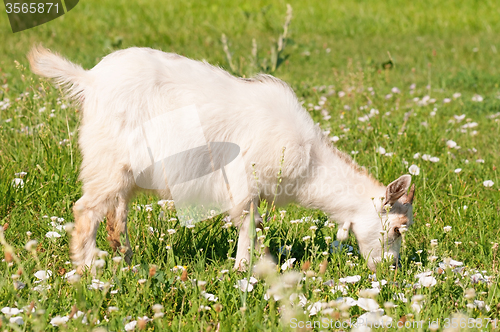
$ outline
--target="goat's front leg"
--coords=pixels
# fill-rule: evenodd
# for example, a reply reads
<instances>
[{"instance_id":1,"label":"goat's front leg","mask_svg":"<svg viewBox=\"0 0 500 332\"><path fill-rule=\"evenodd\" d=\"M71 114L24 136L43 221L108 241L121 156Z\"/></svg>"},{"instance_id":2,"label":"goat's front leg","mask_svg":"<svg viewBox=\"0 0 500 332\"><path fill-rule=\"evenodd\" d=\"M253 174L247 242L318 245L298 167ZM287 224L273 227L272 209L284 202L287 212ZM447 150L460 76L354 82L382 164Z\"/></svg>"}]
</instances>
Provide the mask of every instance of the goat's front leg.
<instances>
[{"instance_id":1,"label":"goat's front leg","mask_svg":"<svg viewBox=\"0 0 500 332\"><path fill-rule=\"evenodd\" d=\"M234 268L242 271L246 270L247 266L250 262L250 250L249 252L251 242L250 235L250 227L251 223L250 212L245 217L241 216L243 219L240 225L239 230L238 246L237 250L235 263ZM256 229L261 223L262 219L256 208L255 208L254 215L254 224ZM254 247L255 245L256 247L259 243L255 237Z\"/></svg>"}]
</instances>

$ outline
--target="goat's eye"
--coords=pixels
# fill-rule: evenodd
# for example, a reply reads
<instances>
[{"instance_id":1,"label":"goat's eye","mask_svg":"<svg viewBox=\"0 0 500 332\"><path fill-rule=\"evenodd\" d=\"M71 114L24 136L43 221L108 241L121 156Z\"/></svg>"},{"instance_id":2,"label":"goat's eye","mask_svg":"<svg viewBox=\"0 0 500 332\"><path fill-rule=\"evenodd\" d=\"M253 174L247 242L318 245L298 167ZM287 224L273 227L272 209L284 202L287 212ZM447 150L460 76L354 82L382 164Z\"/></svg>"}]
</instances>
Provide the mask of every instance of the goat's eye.
<instances>
[{"instance_id":1,"label":"goat's eye","mask_svg":"<svg viewBox=\"0 0 500 332\"><path fill-rule=\"evenodd\" d=\"M395 232L396 236L400 236L401 234L399 228L400 227L394 227L394 234Z\"/></svg>"}]
</instances>

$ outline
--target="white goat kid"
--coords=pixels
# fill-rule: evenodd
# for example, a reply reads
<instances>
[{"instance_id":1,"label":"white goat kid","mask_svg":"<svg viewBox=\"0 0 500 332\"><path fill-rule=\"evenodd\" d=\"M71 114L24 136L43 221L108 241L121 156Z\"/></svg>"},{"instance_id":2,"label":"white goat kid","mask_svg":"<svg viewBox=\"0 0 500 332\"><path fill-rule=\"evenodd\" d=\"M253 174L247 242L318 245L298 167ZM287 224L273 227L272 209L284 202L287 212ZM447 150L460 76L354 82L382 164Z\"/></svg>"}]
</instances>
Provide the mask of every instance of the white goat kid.
<instances>
[{"instance_id":1,"label":"white goat kid","mask_svg":"<svg viewBox=\"0 0 500 332\"><path fill-rule=\"evenodd\" d=\"M251 79L236 78L219 68L174 54L143 48L131 48L114 52L89 71L41 47L35 47L28 56L33 72L67 87L67 94L81 103L83 116L79 134L79 143L83 158L80 176L83 183L83 195L74 205L75 226L71 241L72 260L80 268L92 265L96 249L96 233L100 222L106 217L110 244L114 250L122 250L128 263L132 255L127 230L128 203L137 191L150 188L166 199L176 196L195 204L207 200L218 204L229 188L228 181L216 185L200 176L206 173L197 171L196 156L190 155L178 162L166 163L176 168L161 180L154 175L157 155L148 150L150 145L160 149L174 146L177 153L197 146L193 141L179 136L179 129L187 131L202 129L201 135L210 148L201 154L210 157L211 169L216 169L212 142L228 142L238 147L236 153L243 166L243 176L232 176L230 205L219 206L221 211L225 209L240 228L235 268L243 268L248 259L250 216L243 212L260 199L274 200L278 206L294 202L308 208L320 209L339 223L338 238L345 239L351 230L356 237L361 251L371 269L388 253L397 260L401 241L401 230L412 224L412 204L414 188L407 194L411 179L410 175L403 175L386 187L372 178L347 156L331 146L298 101L293 91L283 82L271 76L261 75ZM175 196L172 184L200 177L193 187L180 186ZM157 118L168 114L167 121L161 121L160 130L144 132L146 123L153 127ZM148 136L148 147L133 138L138 132ZM138 178L147 173L149 185L140 185ZM281 183L277 189L277 175L281 169ZM255 209L255 223L262 220ZM222 146L222 154L227 154L228 146ZM143 170L150 165L153 173ZM190 113L189 121L181 117ZM119 238L125 236L124 244ZM142 165L137 173L137 165Z\"/></svg>"}]
</instances>

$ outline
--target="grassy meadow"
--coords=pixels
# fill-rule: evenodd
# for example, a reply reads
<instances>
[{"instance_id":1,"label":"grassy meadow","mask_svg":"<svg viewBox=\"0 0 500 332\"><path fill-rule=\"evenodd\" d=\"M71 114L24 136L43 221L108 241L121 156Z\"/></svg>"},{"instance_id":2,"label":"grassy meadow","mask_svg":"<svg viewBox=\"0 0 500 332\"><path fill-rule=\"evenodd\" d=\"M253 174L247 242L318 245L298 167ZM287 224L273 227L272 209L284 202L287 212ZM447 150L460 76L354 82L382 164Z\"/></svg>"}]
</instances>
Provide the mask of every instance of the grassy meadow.
<instances>
[{"instance_id":1,"label":"grassy meadow","mask_svg":"<svg viewBox=\"0 0 500 332\"><path fill-rule=\"evenodd\" d=\"M13 34L6 15L0 15L0 242L0 331L218 331L371 330L355 320L392 324L378 330L487 331L500 329L499 251L500 214L500 3L492 0L394 1L290 1L294 13L282 39L288 2L240 1L108 1L84 0L64 16L39 27ZM335 241L337 226L324 213L291 206L272 208L271 202L260 207L268 218L258 235L279 263L270 273L245 273L232 270L238 233L221 215L190 228L180 226L173 210L156 196L139 195L130 206L128 227L134 252L133 265L129 266L108 246L104 224L100 227L97 238L101 262L96 276L75 274L68 253L68 231L73 220L72 205L82 195L78 176L81 159L77 145L80 110L49 82L31 74L25 54L38 42L89 69L111 51L133 46L151 47L216 64L236 75L248 77L262 71L285 80L336 147L349 154L384 184L410 172L415 185L414 224L405 234L400 267L395 269L381 263L375 276L358 253L354 236L341 244Z\"/></svg>"}]
</instances>

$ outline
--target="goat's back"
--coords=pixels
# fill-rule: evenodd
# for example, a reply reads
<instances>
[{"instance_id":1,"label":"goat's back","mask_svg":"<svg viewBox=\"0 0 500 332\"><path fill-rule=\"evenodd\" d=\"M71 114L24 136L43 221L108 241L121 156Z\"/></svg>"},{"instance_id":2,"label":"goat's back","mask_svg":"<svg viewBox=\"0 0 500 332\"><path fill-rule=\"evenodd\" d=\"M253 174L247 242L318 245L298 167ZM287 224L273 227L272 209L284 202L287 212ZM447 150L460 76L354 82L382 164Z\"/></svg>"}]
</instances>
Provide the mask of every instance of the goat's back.
<instances>
[{"instance_id":1,"label":"goat's back","mask_svg":"<svg viewBox=\"0 0 500 332\"><path fill-rule=\"evenodd\" d=\"M109 161L129 166L131 157L129 142L130 136L138 127L167 113L195 105L206 142L229 142L237 144L241 149L249 179L253 178L251 164L255 164L262 185L275 186L283 149L285 148L282 178L295 178L307 168L310 162L311 146L321 141L321 136L309 115L301 106L292 90L284 82L271 76L261 75L251 79L236 78L222 69L178 55L145 48L130 48L114 52L107 56L91 70L84 71L61 57L59 69L54 57L52 67L58 69L58 81L69 85L78 79L86 84L80 86L79 95L83 110L83 124L80 130L80 144L84 158L82 173L85 177L85 167L93 169L86 173L93 174L99 170L91 166L93 158L102 159L109 155ZM39 52L30 58L32 65L51 52ZM169 137L170 141L160 143L183 145L172 140L182 141L182 137ZM71 76L61 78L61 73L67 68L72 70ZM156 140L161 141L170 135L157 135ZM38 71L40 75L50 76Z\"/></svg>"}]
</instances>

